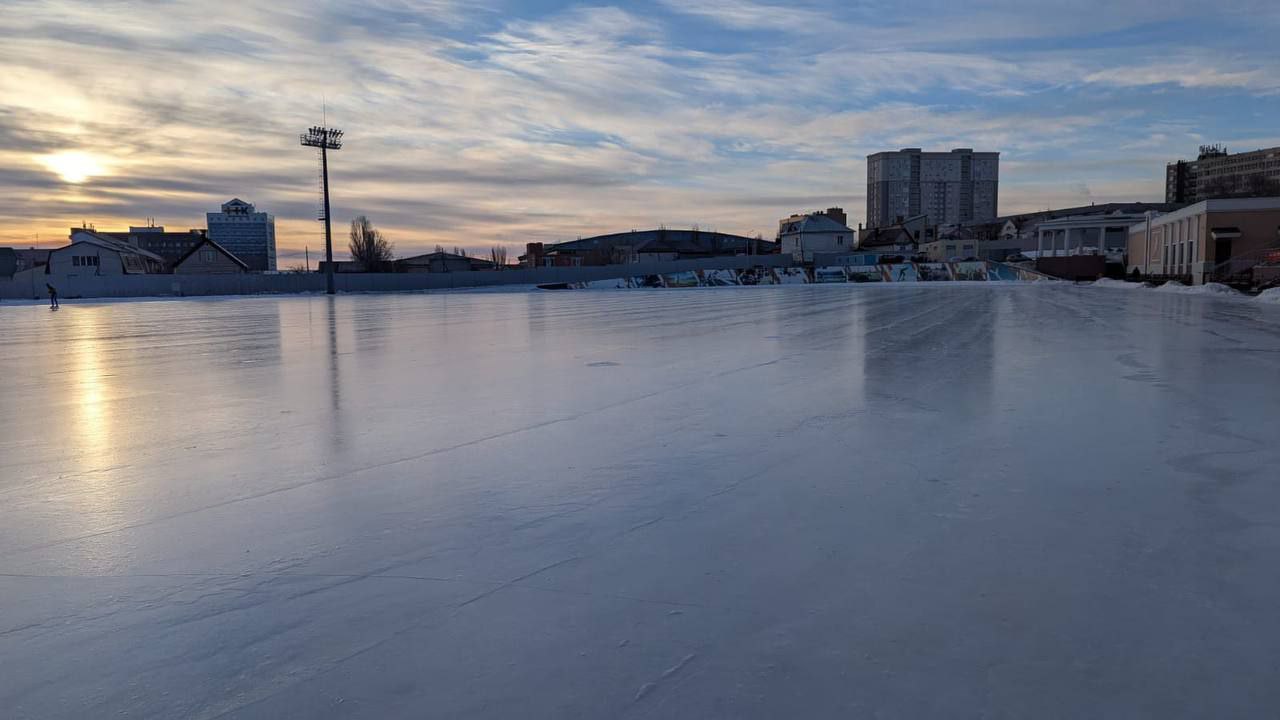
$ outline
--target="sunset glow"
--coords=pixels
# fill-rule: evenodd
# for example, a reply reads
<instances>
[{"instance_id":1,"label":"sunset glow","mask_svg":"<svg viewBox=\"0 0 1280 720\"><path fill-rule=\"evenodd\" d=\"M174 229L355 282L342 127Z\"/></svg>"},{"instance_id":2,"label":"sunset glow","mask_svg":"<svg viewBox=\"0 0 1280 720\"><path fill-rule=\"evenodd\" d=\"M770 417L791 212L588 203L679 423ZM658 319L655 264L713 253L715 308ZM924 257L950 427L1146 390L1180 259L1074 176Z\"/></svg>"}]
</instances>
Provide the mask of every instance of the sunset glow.
<instances>
[{"instance_id":1,"label":"sunset glow","mask_svg":"<svg viewBox=\"0 0 1280 720\"><path fill-rule=\"evenodd\" d=\"M84 152L70 151L47 156L42 158L43 164L65 182L73 184L79 184L106 173L105 167L93 156Z\"/></svg>"},{"instance_id":2,"label":"sunset glow","mask_svg":"<svg viewBox=\"0 0 1280 720\"><path fill-rule=\"evenodd\" d=\"M321 122L346 130L346 145L333 162L333 217L339 226L366 214L404 254L461 246L484 254L495 244L522 252L526 242L556 242L634 228L699 227L774 238L778 219L800 211L843 206L853 227L865 219L867 154L906 147L942 150L966 147L1001 151L1000 214L1110 202L1163 200L1166 162L1195 156L1199 144L1221 141L1234 151L1280 146L1280 62L1272 48L1280 16L1258 0L1163 1L1157 22L1150 3L1086 0L1068 5L981 0L970 2L691 0L466 3L455 0L236 3L234 12L211 12L208 2L0 2L0 245L22 244L35 235L60 236L82 221L117 229L147 221L189 229L234 196L276 216L280 265L288 266L323 244L315 154L298 146L298 133Z\"/></svg>"}]
</instances>

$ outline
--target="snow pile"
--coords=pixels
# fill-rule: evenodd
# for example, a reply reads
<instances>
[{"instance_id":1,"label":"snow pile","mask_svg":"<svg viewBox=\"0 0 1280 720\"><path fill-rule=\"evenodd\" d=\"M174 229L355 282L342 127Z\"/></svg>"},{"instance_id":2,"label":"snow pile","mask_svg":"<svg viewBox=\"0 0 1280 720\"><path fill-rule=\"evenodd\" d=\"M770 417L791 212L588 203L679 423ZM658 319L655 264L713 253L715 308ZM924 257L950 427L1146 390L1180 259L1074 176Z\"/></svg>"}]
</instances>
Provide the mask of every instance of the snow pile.
<instances>
[{"instance_id":1,"label":"snow pile","mask_svg":"<svg viewBox=\"0 0 1280 720\"><path fill-rule=\"evenodd\" d=\"M1208 283L1197 286L1189 286L1174 282L1169 282L1154 289L1158 292L1167 292L1185 294L1205 295L1239 297L1243 294L1221 283Z\"/></svg>"},{"instance_id":2,"label":"snow pile","mask_svg":"<svg viewBox=\"0 0 1280 720\"><path fill-rule=\"evenodd\" d=\"M1259 302L1280 305L1280 288L1271 288L1260 293L1255 299Z\"/></svg>"},{"instance_id":3,"label":"snow pile","mask_svg":"<svg viewBox=\"0 0 1280 720\"><path fill-rule=\"evenodd\" d=\"M1142 283L1130 282L1108 278L1100 278L1092 283L1092 286L1099 287L1103 287L1117 289L1131 290L1144 287Z\"/></svg>"}]
</instances>

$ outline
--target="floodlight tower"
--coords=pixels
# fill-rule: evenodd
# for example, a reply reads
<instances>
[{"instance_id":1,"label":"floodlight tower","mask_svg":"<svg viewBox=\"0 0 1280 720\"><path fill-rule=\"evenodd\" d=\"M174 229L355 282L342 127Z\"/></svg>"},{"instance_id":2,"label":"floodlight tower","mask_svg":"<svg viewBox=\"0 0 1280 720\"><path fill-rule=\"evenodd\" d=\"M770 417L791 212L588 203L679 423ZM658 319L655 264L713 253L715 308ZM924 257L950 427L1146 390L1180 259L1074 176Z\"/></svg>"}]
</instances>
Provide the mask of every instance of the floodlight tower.
<instances>
[{"instance_id":1,"label":"floodlight tower","mask_svg":"<svg viewBox=\"0 0 1280 720\"><path fill-rule=\"evenodd\" d=\"M325 226L326 252L326 292L331 295L335 293L329 190L329 183L327 167L327 151L342 149L343 130L326 127L314 126L300 136L301 145L320 149L322 169L323 219Z\"/></svg>"}]
</instances>

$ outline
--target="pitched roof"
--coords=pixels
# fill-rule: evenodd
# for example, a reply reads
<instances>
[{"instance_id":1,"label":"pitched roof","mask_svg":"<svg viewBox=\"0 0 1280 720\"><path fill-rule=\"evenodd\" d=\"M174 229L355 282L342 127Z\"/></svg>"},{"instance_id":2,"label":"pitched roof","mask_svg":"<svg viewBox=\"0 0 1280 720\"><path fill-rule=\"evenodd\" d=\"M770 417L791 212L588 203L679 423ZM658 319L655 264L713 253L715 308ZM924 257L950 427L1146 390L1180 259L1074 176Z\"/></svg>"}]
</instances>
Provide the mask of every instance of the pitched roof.
<instances>
[{"instance_id":1,"label":"pitched roof","mask_svg":"<svg viewBox=\"0 0 1280 720\"><path fill-rule=\"evenodd\" d=\"M797 220L787 223L782 234L786 234L802 232L853 232L850 228L824 214L809 214L801 217Z\"/></svg>"},{"instance_id":2,"label":"pitched roof","mask_svg":"<svg viewBox=\"0 0 1280 720\"><path fill-rule=\"evenodd\" d=\"M721 250L747 250L752 243L760 242L762 247L770 247L775 243L719 232L671 229L660 229L610 234L550 245L544 249L547 254L558 252L581 252L593 250L608 250L616 246L631 246L638 252L680 252L691 253Z\"/></svg>"},{"instance_id":3,"label":"pitched roof","mask_svg":"<svg viewBox=\"0 0 1280 720\"><path fill-rule=\"evenodd\" d=\"M49 250L32 248L25 249L19 248L13 248L15 254L17 258L25 263L47 263L48 259Z\"/></svg>"},{"instance_id":4,"label":"pitched roof","mask_svg":"<svg viewBox=\"0 0 1280 720\"><path fill-rule=\"evenodd\" d=\"M120 253L138 255L163 264L163 260L160 256L130 244L95 231L86 229L75 229L71 235L71 243L63 248L58 248L53 251L65 249L79 243L91 244Z\"/></svg>"},{"instance_id":5,"label":"pitched roof","mask_svg":"<svg viewBox=\"0 0 1280 720\"><path fill-rule=\"evenodd\" d=\"M413 264L438 260L465 260L473 263L494 264L492 260L485 258L440 251L433 252L397 259L395 262L407 264Z\"/></svg>"},{"instance_id":6,"label":"pitched roof","mask_svg":"<svg viewBox=\"0 0 1280 720\"><path fill-rule=\"evenodd\" d=\"M860 238L859 247L869 247L894 246L899 244L916 242L912 234L901 225L896 224L888 227L871 228L866 234L870 236Z\"/></svg>"},{"instance_id":7,"label":"pitched roof","mask_svg":"<svg viewBox=\"0 0 1280 720\"><path fill-rule=\"evenodd\" d=\"M175 267L181 264L207 244L231 260L240 267L245 270L249 270L248 265L232 253L216 242L206 237L202 241L197 243L183 255L173 263Z\"/></svg>"}]
</instances>

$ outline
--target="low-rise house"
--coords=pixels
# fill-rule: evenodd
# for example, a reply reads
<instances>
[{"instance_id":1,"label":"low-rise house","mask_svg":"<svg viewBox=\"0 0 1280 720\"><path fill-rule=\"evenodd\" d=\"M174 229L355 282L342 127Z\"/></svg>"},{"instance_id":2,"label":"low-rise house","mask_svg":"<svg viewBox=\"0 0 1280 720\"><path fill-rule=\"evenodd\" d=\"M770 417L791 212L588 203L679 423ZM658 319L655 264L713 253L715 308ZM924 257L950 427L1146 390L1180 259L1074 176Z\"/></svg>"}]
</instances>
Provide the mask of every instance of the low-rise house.
<instances>
[{"instance_id":1,"label":"low-rise house","mask_svg":"<svg viewBox=\"0 0 1280 720\"><path fill-rule=\"evenodd\" d=\"M420 273L459 272L493 270L498 266L491 260L454 253L438 251L430 253L394 260L395 272Z\"/></svg>"},{"instance_id":2,"label":"low-rise house","mask_svg":"<svg viewBox=\"0 0 1280 720\"><path fill-rule=\"evenodd\" d=\"M112 237L87 229L74 229L71 234L69 245L49 251L46 273L52 276L65 278L135 274L159 274L165 272L165 263L159 256Z\"/></svg>"},{"instance_id":3,"label":"low-rise house","mask_svg":"<svg viewBox=\"0 0 1280 720\"><path fill-rule=\"evenodd\" d=\"M217 243L205 237L173 264L173 273L178 274L229 274L244 273L249 271L248 265Z\"/></svg>"},{"instance_id":4,"label":"low-rise house","mask_svg":"<svg viewBox=\"0 0 1280 720\"><path fill-rule=\"evenodd\" d=\"M860 231L858 249L869 251L910 255L918 253L921 246L933 242L937 236L937 228L929 223L928 215L918 215L888 226L869 228Z\"/></svg>"},{"instance_id":5,"label":"low-rise house","mask_svg":"<svg viewBox=\"0 0 1280 720\"><path fill-rule=\"evenodd\" d=\"M337 274L360 273L368 272L363 263L355 260L335 260L331 263L321 259L317 264L317 272L322 274L327 272L329 266L332 264L333 272Z\"/></svg>"},{"instance_id":6,"label":"low-rise house","mask_svg":"<svg viewBox=\"0 0 1280 720\"><path fill-rule=\"evenodd\" d=\"M50 250L31 248L6 248L0 248L0 276L11 276L16 273L47 265Z\"/></svg>"},{"instance_id":7,"label":"low-rise house","mask_svg":"<svg viewBox=\"0 0 1280 720\"><path fill-rule=\"evenodd\" d=\"M813 262L815 254L844 253L851 251L856 243L856 233L847 226L847 217L841 208L834 208L824 211L793 215L780 221L777 240L781 253L790 255L800 262Z\"/></svg>"},{"instance_id":8,"label":"low-rise house","mask_svg":"<svg viewBox=\"0 0 1280 720\"><path fill-rule=\"evenodd\" d=\"M950 226L939 230L937 238L931 241L919 244L919 253L927 256L930 261L939 262L962 260L978 257L981 240L979 233L975 228L963 226Z\"/></svg>"}]
</instances>

